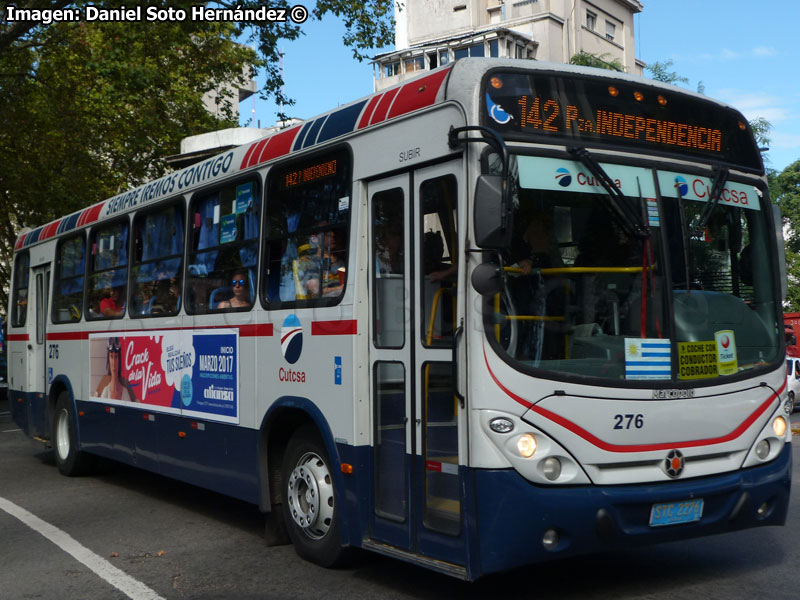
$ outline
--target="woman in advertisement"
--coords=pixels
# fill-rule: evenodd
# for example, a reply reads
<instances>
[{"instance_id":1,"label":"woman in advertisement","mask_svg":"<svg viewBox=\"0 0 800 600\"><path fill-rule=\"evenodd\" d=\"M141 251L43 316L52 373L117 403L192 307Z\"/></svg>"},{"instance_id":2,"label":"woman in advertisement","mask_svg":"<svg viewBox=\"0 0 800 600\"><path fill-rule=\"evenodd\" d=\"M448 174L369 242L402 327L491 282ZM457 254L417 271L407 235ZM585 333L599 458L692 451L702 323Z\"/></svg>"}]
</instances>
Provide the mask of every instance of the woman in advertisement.
<instances>
[{"instance_id":1,"label":"woman in advertisement","mask_svg":"<svg viewBox=\"0 0 800 600\"><path fill-rule=\"evenodd\" d=\"M119 337L108 337L106 345L107 351L106 370L106 374L100 381L97 388L97 397L120 400L131 402L135 402L137 397L132 393L129 383L121 376L121 345Z\"/></svg>"}]
</instances>

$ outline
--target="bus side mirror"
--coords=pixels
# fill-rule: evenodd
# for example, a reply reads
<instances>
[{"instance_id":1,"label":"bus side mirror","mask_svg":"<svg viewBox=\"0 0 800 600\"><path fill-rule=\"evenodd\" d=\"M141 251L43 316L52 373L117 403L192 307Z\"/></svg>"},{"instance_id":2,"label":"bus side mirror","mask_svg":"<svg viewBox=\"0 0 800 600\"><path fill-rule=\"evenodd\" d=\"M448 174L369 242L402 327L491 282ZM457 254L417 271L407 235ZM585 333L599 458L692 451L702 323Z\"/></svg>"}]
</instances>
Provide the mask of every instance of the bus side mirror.
<instances>
[{"instance_id":1,"label":"bus side mirror","mask_svg":"<svg viewBox=\"0 0 800 600\"><path fill-rule=\"evenodd\" d=\"M503 177L496 175L484 175L479 176L476 187L473 220L474 224L476 245L481 248L506 248L510 245L512 228L510 215L506 214L507 210L504 194Z\"/></svg>"},{"instance_id":2,"label":"bus side mirror","mask_svg":"<svg viewBox=\"0 0 800 600\"><path fill-rule=\"evenodd\" d=\"M471 282L474 289L481 295L494 295L502 291L503 287L503 273L502 268L498 265L490 263L482 263L473 270L471 277Z\"/></svg>"}]
</instances>

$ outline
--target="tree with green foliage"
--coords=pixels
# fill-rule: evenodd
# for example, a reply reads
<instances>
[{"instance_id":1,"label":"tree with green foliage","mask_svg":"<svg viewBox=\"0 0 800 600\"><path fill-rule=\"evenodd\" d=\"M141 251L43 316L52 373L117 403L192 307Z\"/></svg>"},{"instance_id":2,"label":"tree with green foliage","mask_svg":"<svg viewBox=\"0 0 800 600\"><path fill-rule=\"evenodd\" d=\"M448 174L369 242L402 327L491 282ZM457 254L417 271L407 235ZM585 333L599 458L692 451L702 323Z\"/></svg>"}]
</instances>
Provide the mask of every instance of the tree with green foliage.
<instances>
[{"instance_id":1,"label":"tree with green foliage","mask_svg":"<svg viewBox=\"0 0 800 600\"><path fill-rule=\"evenodd\" d=\"M788 275L789 279L789 289L785 311L790 312L800 311L800 159L788 166L781 172L770 178L770 186L773 200L779 204L783 221Z\"/></svg>"},{"instance_id":2,"label":"tree with green foliage","mask_svg":"<svg viewBox=\"0 0 800 600\"><path fill-rule=\"evenodd\" d=\"M573 55L570 59L569 64L612 70L623 72L624 68L619 59L611 59L609 54L605 53L601 55L596 55L585 51L581 51Z\"/></svg>"},{"instance_id":3,"label":"tree with green foliage","mask_svg":"<svg viewBox=\"0 0 800 600\"><path fill-rule=\"evenodd\" d=\"M654 80L670 84L676 85L680 83L687 84L689 83L689 79L679 75L674 71L671 70L673 66L673 60L669 59L662 62L657 61L646 66L645 70L649 72Z\"/></svg>"},{"instance_id":4,"label":"tree with green foliage","mask_svg":"<svg viewBox=\"0 0 800 600\"><path fill-rule=\"evenodd\" d=\"M287 105L292 101L282 95L277 43L302 36L301 23L278 23L194 21L188 18L180 22L151 22L139 25L108 22L41 23L0 21L0 211L6 218L0 220L0 312L5 312L13 244L21 227L35 227L166 173L165 157L178 152L181 138L237 125L229 99L221 97L218 118L206 112L202 100L204 92L221 90L221 84L242 83L252 75L248 68L264 67L268 80L261 93ZM333 15L343 17L347 30L345 40L360 58L364 49L389 43L392 31L392 0L319 0L311 13L313 19ZM21 9L85 8L87 2L65 2L57 0L20 0L14 4ZM249 9L264 6L256 1L206 3L210 6ZM147 4L187 9L198 2L158 0ZM234 43L248 34L258 50ZM290 9L288 2L276 1L269 7Z\"/></svg>"}]
</instances>

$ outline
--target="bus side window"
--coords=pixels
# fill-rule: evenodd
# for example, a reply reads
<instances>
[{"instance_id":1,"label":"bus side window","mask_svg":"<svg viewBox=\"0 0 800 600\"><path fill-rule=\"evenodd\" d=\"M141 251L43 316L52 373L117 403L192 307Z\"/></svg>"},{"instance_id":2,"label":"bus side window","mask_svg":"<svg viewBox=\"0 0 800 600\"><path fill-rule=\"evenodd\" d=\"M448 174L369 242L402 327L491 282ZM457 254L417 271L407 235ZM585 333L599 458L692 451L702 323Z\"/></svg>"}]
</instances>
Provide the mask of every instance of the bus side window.
<instances>
[{"instance_id":1,"label":"bus side window","mask_svg":"<svg viewBox=\"0 0 800 600\"><path fill-rule=\"evenodd\" d=\"M90 319L121 318L124 314L128 272L128 250L129 222L125 220L94 228L90 235L90 266L86 316Z\"/></svg>"},{"instance_id":2,"label":"bus side window","mask_svg":"<svg viewBox=\"0 0 800 600\"><path fill-rule=\"evenodd\" d=\"M268 179L269 201L263 294L271 308L279 308L288 303L300 303L305 306L335 304L343 297L347 276L348 242L348 229L350 214L350 158L346 152L337 151L309 161L296 162L272 170Z\"/></svg>"},{"instance_id":3,"label":"bus side window","mask_svg":"<svg viewBox=\"0 0 800 600\"><path fill-rule=\"evenodd\" d=\"M188 261L187 312L199 314L227 310L248 311L254 304L257 285L257 261L261 202L257 183L253 180L228 185L211 193L195 197L189 210L191 227Z\"/></svg>"},{"instance_id":4,"label":"bus side window","mask_svg":"<svg viewBox=\"0 0 800 600\"><path fill-rule=\"evenodd\" d=\"M24 326L26 322L28 298L29 276L29 255L27 251L18 255L16 259L14 279L13 302L12 306L11 325L15 327L19 327Z\"/></svg>"},{"instance_id":5,"label":"bus side window","mask_svg":"<svg viewBox=\"0 0 800 600\"><path fill-rule=\"evenodd\" d=\"M83 233L60 241L57 252L53 299L53 323L60 323L80 321L82 313L85 266L85 237Z\"/></svg>"},{"instance_id":6,"label":"bus side window","mask_svg":"<svg viewBox=\"0 0 800 600\"><path fill-rule=\"evenodd\" d=\"M177 314L181 304L183 249L183 218L184 208L182 203L176 203L150 212L137 214L134 221L135 250L133 260L133 285L130 315L135 316L164 316Z\"/></svg>"}]
</instances>

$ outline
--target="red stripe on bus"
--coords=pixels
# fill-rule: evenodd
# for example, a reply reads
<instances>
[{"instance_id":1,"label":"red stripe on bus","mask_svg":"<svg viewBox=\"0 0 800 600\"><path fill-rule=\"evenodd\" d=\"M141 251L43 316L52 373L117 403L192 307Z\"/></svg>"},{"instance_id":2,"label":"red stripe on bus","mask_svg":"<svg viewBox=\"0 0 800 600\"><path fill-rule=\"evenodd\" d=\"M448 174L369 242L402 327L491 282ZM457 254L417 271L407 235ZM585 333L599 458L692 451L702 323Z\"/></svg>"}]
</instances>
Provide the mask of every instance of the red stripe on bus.
<instances>
[{"instance_id":1,"label":"red stripe on bus","mask_svg":"<svg viewBox=\"0 0 800 600\"><path fill-rule=\"evenodd\" d=\"M642 452L666 450L714 445L731 441L741 436L770 406L775 400L779 401L781 393L786 386L786 381L778 391L773 393L760 405L737 427L728 434L714 438L663 443L618 445L609 443L597 437L573 422L553 412L532 403L515 394L502 385L490 367L484 346L483 350L485 363L493 380L507 395L530 410L570 431L595 446L608 452L623 453Z\"/></svg>"},{"instance_id":2,"label":"red stripe on bus","mask_svg":"<svg viewBox=\"0 0 800 600\"><path fill-rule=\"evenodd\" d=\"M88 225L94 223L99 217L100 213L102 209L106 202L104 201L97 204L86 209L81 213L77 223L77 227Z\"/></svg>"},{"instance_id":3,"label":"red stripe on bus","mask_svg":"<svg viewBox=\"0 0 800 600\"><path fill-rule=\"evenodd\" d=\"M387 117L388 120L428 106L432 105L435 101L442 83L449 72L448 68L404 85L400 88L400 92L395 100Z\"/></svg>"},{"instance_id":4,"label":"red stripe on bus","mask_svg":"<svg viewBox=\"0 0 800 600\"><path fill-rule=\"evenodd\" d=\"M24 233L19 236L15 245L15 250L19 250L20 249L24 246L24 242L26 238L27 234L28 233Z\"/></svg>"},{"instance_id":5,"label":"red stripe on bus","mask_svg":"<svg viewBox=\"0 0 800 600\"><path fill-rule=\"evenodd\" d=\"M56 235L58 227L62 219L60 219L46 225L43 229L39 239L42 240L48 239Z\"/></svg>"},{"instance_id":6,"label":"red stripe on bus","mask_svg":"<svg viewBox=\"0 0 800 600\"><path fill-rule=\"evenodd\" d=\"M358 129L361 129L369 125L373 113L378 103L382 96L382 93L373 97L369 102L360 120L358 125Z\"/></svg>"},{"instance_id":7,"label":"red stripe on bus","mask_svg":"<svg viewBox=\"0 0 800 600\"><path fill-rule=\"evenodd\" d=\"M83 331L70 331L66 332L55 332L47 333L46 338L51 341L57 341L80 340L89 338L89 332Z\"/></svg>"},{"instance_id":8,"label":"red stripe on bus","mask_svg":"<svg viewBox=\"0 0 800 600\"><path fill-rule=\"evenodd\" d=\"M257 337L264 336L268 337L273 335L273 327L272 323L263 323L265 324L247 325L239 326L239 333L241 337Z\"/></svg>"},{"instance_id":9,"label":"red stripe on bus","mask_svg":"<svg viewBox=\"0 0 800 600\"><path fill-rule=\"evenodd\" d=\"M8 334L7 339L9 342L14 341L29 341L29 334Z\"/></svg>"},{"instance_id":10,"label":"red stripe on bus","mask_svg":"<svg viewBox=\"0 0 800 600\"><path fill-rule=\"evenodd\" d=\"M376 108L370 122L371 125L381 122L385 119L392 102L400 90L402 88L396 88L396 89L385 92L382 97L380 102Z\"/></svg>"},{"instance_id":11,"label":"red stripe on bus","mask_svg":"<svg viewBox=\"0 0 800 600\"><path fill-rule=\"evenodd\" d=\"M296 126L270 137L268 146L262 151L257 164L286 155L290 152L295 139L302 126Z\"/></svg>"},{"instance_id":12,"label":"red stripe on bus","mask_svg":"<svg viewBox=\"0 0 800 600\"><path fill-rule=\"evenodd\" d=\"M242 160L240 165L240 169L244 169L248 166L250 157L255 149L259 142L254 142L250 146Z\"/></svg>"},{"instance_id":13,"label":"red stripe on bus","mask_svg":"<svg viewBox=\"0 0 800 600\"><path fill-rule=\"evenodd\" d=\"M357 335L357 320L336 320L334 321L315 321L311 323L311 335Z\"/></svg>"},{"instance_id":14,"label":"red stripe on bus","mask_svg":"<svg viewBox=\"0 0 800 600\"><path fill-rule=\"evenodd\" d=\"M251 148L251 152L249 154L249 159L246 164L243 164L243 168L250 167L258 164L258 158L260 155L262 150L269 142L270 138L266 138L258 142Z\"/></svg>"}]
</instances>

